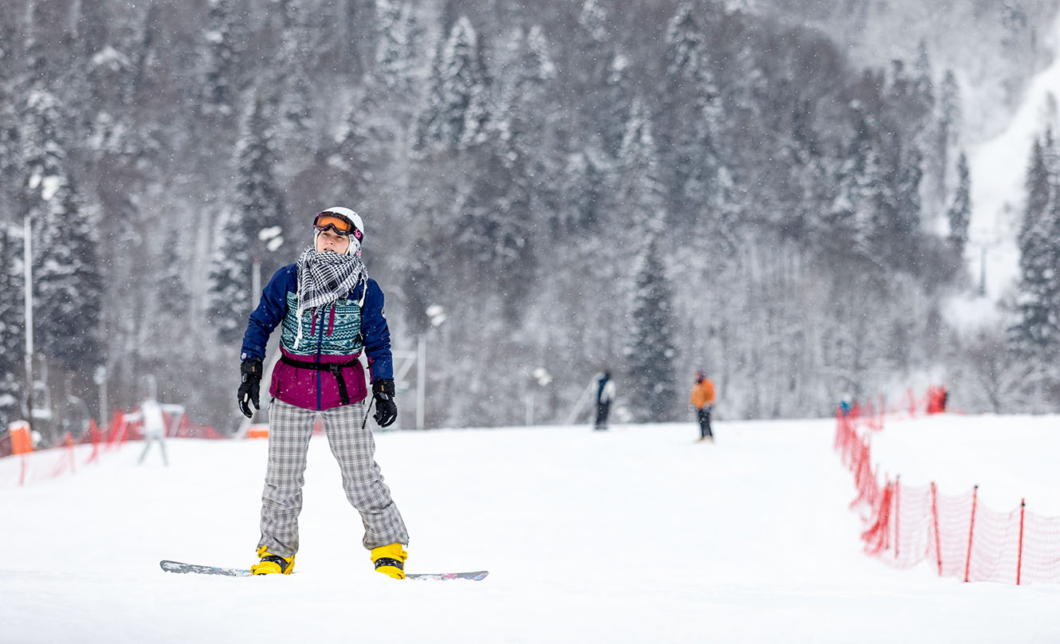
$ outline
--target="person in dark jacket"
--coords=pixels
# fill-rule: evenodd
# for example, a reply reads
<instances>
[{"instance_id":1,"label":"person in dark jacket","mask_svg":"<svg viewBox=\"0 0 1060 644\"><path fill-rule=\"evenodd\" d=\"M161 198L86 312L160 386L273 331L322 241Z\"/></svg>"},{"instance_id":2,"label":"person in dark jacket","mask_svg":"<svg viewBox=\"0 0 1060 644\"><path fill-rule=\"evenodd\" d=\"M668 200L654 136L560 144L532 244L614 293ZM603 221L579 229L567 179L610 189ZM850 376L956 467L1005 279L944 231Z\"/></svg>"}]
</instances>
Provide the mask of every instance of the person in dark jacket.
<instances>
[{"instance_id":1,"label":"person in dark jacket","mask_svg":"<svg viewBox=\"0 0 1060 644\"><path fill-rule=\"evenodd\" d=\"M377 571L403 580L408 538L406 527L374 459L374 442L371 430L364 427L367 390L360 354L365 353L371 378L376 420L383 428L393 423L397 415L388 324L383 311L384 295L376 281L369 278L360 254L365 230L360 216L349 208L333 207L316 215L314 245L304 250L297 262L277 270L264 290L260 303L250 317L242 345L242 381L237 395L241 411L249 418L259 406L259 389L266 347L273 329L281 326L280 359L272 373L268 465L262 501L258 554L260 562L251 567L254 574L292 573L299 544L298 526L308 445L317 415L321 415L331 450L339 464L346 498L360 514L365 528L363 542Z\"/></svg>"},{"instance_id":2,"label":"person in dark jacket","mask_svg":"<svg viewBox=\"0 0 1060 644\"><path fill-rule=\"evenodd\" d=\"M610 407L616 393L616 388L609 371L605 371L599 375L597 380L596 403L596 418L594 428L596 430L608 430L608 418Z\"/></svg>"}]
</instances>

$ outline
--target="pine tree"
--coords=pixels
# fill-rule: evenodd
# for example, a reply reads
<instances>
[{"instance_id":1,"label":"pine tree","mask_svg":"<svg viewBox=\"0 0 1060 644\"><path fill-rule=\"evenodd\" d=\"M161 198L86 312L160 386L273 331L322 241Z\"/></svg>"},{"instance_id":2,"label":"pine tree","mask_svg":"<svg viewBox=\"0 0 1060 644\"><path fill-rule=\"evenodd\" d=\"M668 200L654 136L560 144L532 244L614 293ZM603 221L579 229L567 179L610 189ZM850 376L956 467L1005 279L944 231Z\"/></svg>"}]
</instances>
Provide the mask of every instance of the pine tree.
<instances>
[{"instance_id":1,"label":"pine tree","mask_svg":"<svg viewBox=\"0 0 1060 644\"><path fill-rule=\"evenodd\" d=\"M230 115L234 113L238 90L237 73L241 52L237 25L232 13L230 0L208 0L208 24L204 37L207 43L207 55L201 88L202 96L201 108L205 114Z\"/></svg>"},{"instance_id":2,"label":"pine tree","mask_svg":"<svg viewBox=\"0 0 1060 644\"><path fill-rule=\"evenodd\" d=\"M411 96L416 74L416 39L420 35L412 5L405 0L377 0L376 5L376 20L377 42L375 53L375 75L387 92L397 100ZM394 104L394 108L403 109L405 105L399 102Z\"/></svg>"},{"instance_id":3,"label":"pine tree","mask_svg":"<svg viewBox=\"0 0 1060 644\"><path fill-rule=\"evenodd\" d=\"M698 25L695 21L691 5L686 3L679 6L678 11L668 24L665 37L666 49L666 75L671 87L677 87L682 81L695 79L699 68L704 62L702 58L703 52L702 48L703 38Z\"/></svg>"},{"instance_id":4,"label":"pine tree","mask_svg":"<svg viewBox=\"0 0 1060 644\"><path fill-rule=\"evenodd\" d=\"M672 209L671 214L678 222L678 234L688 234L695 229L701 212L716 206L718 201L714 183L720 164L718 157L717 138L721 118L715 99L718 93L710 67L704 44L705 39L689 5L684 3L670 22L666 34L666 72L663 105L659 111L662 117L660 143L661 156L665 159L667 189Z\"/></svg>"},{"instance_id":5,"label":"pine tree","mask_svg":"<svg viewBox=\"0 0 1060 644\"><path fill-rule=\"evenodd\" d=\"M608 39L606 25L607 16L606 12L600 5L599 0L585 0L578 18L578 24L588 36L591 42L602 43Z\"/></svg>"},{"instance_id":6,"label":"pine tree","mask_svg":"<svg viewBox=\"0 0 1060 644\"><path fill-rule=\"evenodd\" d=\"M317 91L312 82L313 54L315 47L315 33L309 24L309 11L304 0L283 0L283 40L277 63L280 76L278 88L281 93L279 99L279 118L281 122L280 132L286 149L292 148L306 150L310 148L312 141L309 135L314 125L314 98Z\"/></svg>"},{"instance_id":7,"label":"pine tree","mask_svg":"<svg viewBox=\"0 0 1060 644\"><path fill-rule=\"evenodd\" d=\"M619 157L626 125L630 117L630 107L634 94L631 86L632 82L629 76L630 60L617 49L610 55L610 62L606 70L606 76L603 80L604 90L604 98L599 118L593 120L604 143L604 150L613 157Z\"/></svg>"},{"instance_id":8,"label":"pine tree","mask_svg":"<svg viewBox=\"0 0 1060 644\"><path fill-rule=\"evenodd\" d=\"M923 267L921 232L922 207L920 193L923 172L922 168L923 156L918 146L913 144L907 147L904 155L900 155L900 165L894 173L897 177L896 195L895 225L893 229L896 236L892 241L892 248L897 266L918 275Z\"/></svg>"},{"instance_id":9,"label":"pine tree","mask_svg":"<svg viewBox=\"0 0 1060 644\"><path fill-rule=\"evenodd\" d=\"M1045 138L1034 141L1026 182L1026 203L1017 240L1020 251L1020 277L1017 300L1018 323L1009 329L1009 341L1014 350L1023 358L1040 360L1044 356L1054 355L1060 344L1060 314L1058 294L1060 287L1057 270L1060 265L1057 245L1055 213L1057 199L1053 173L1048 160L1054 145L1050 132Z\"/></svg>"},{"instance_id":10,"label":"pine tree","mask_svg":"<svg viewBox=\"0 0 1060 644\"><path fill-rule=\"evenodd\" d=\"M159 305L160 311L171 320L171 328L174 321L188 318L191 301L191 295L186 284L185 273L185 267L180 247L180 229L173 229L167 236L162 249L161 264L159 268L158 282L156 286L161 295Z\"/></svg>"},{"instance_id":11,"label":"pine tree","mask_svg":"<svg viewBox=\"0 0 1060 644\"><path fill-rule=\"evenodd\" d=\"M652 128L652 121L642 99L637 98L632 105L619 157L623 187L619 196L622 219L618 224L625 230L642 238L662 232L666 216L664 188L661 181L657 154Z\"/></svg>"},{"instance_id":12,"label":"pine tree","mask_svg":"<svg viewBox=\"0 0 1060 644\"><path fill-rule=\"evenodd\" d=\"M599 154L586 153L571 153L564 168L560 204L549 223L552 234L564 238L569 234L598 230L604 217L606 196L606 177L607 169Z\"/></svg>"},{"instance_id":13,"label":"pine tree","mask_svg":"<svg viewBox=\"0 0 1060 644\"><path fill-rule=\"evenodd\" d=\"M862 255L878 252L870 249L874 214L877 205L875 195L882 172L874 120L861 105L854 105L854 132L841 167L838 185L839 211L849 213L849 217L844 217L844 225L836 227L837 233L850 242L850 246Z\"/></svg>"},{"instance_id":14,"label":"pine tree","mask_svg":"<svg viewBox=\"0 0 1060 644\"><path fill-rule=\"evenodd\" d=\"M663 422L676 420L678 396L674 362L677 357L676 330L672 300L672 291L661 256L662 250L657 236L652 235L637 260L630 318L629 336L624 352L629 389L637 394L639 400L633 407L634 419L639 422Z\"/></svg>"},{"instance_id":15,"label":"pine tree","mask_svg":"<svg viewBox=\"0 0 1060 644\"><path fill-rule=\"evenodd\" d=\"M214 236L215 246L209 269L208 316L220 340L225 343L234 343L241 338L252 309L251 294L251 248L254 241L248 228L247 215L242 207L225 206L221 211Z\"/></svg>"},{"instance_id":16,"label":"pine tree","mask_svg":"<svg viewBox=\"0 0 1060 644\"><path fill-rule=\"evenodd\" d=\"M918 45L918 52L917 59L915 63L915 72L913 80L914 92L918 101L922 102L925 113L934 103L934 87L932 67L926 42L921 40Z\"/></svg>"},{"instance_id":17,"label":"pine tree","mask_svg":"<svg viewBox=\"0 0 1060 644\"><path fill-rule=\"evenodd\" d=\"M266 280L279 265L278 252L283 247L283 217L285 210L283 192L275 177L276 156L273 147L273 134L265 115L263 102L256 98L251 100L243 125L241 138L237 145L236 158L238 176L236 188L237 203L244 212L245 221L251 235L251 246L248 250L252 258L262 263L263 274Z\"/></svg>"},{"instance_id":18,"label":"pine tree","mask_svg":"<svg viewBox=\"0 0 1060 644\"><path fill-rule=\"evenodd\" d=\"M389 101L379 92L385 92L372 75L365 78L365 92L362 98L349 109L336 136L337 143L336 152L330 162L349 175L347 194L348 199L361 207L371 202L373 196L370 187L378 181L376 173L386 166L387 159L394 151L398 134L398 127L386 112Z\"/></svg>"},{"instance_id":19,"label":"pine tree","mask_svg":"<svg viewBox=\"0 0 1060 644\"><path fill-rule=\"evenodd\" d=\"M434 146L450 150L461 150L482 141L489 116L490 98L488 73L483 62L478 37L468 18L462 15L454 24L449 36L436 56L425 107L419 114L416 141L417 148Z\"/></svg>"},{"instance_id":20,"label":"pine tree","mask_svg":"<svg viewBox=\"0 0 1060 644\"><path fill-rule=\"evenodd\" d=\"M35 335L40 351L62 361L65 366L74 371L91 369L100 364L102 353L100 324L102 312L103 281L98 251L98 218L83 206L68 168L67 145L62 136L65 131L63 115L54 97L48 93L35 91L27 97L22 134L22 155L26 170L23 196L33 223L35 308L49 313L39 318Z\"/></svg>"},{"instance_id":21,"label":"pine tree","mask_svg":"<svg viewBox=\"0 0 1060 644\"><path fill-rule=\"evenodd\" d=\"M952 155L960 146L960 132L962 124L962 112L959 88L954 71L946 70L941 85L934 145L932 174L934 178L934 188L936 195L943 196L948 194L952 185Z\"/></svg>"},{"instance_id":22,"label":"pine tree","mask_svg":"<svg viewBox=\"0 0 1060 644\"><path fill-rule=\"evenodd\" d=\"M968 240L968 231L971 215L971 200L970 173L966 154L962 152L959 156L957 165L958 183L957 190L952 203L948 211L949 231L948 239L958 257L962 256Z\"/></svg>"},{"instance_id":23,"label":"pine tree","mask_svg":"<svg viewBox=\"0 0 1060 644\"><path fill-rule=\"evenodd\" d=\"M21 273L21 262L17 261L22 249L21 240L4 225L0 225L0 291L6 295L0 299L0 427L4 427L18 417L22 391L23 358L25 350L23 280Z\"/></svg>"}]
</instances>

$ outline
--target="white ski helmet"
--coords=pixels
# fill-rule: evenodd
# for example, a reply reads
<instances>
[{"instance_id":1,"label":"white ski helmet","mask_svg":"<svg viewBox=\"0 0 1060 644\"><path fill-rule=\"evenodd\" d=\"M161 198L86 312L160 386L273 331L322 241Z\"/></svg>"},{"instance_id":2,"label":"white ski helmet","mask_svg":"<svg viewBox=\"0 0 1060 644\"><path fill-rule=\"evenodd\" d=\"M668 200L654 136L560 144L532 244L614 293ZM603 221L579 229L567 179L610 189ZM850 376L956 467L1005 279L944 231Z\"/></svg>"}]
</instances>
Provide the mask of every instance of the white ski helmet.
<instances>
[{"instance_id":1,"label":"white ski helmet","mask_svg":"<svg viewBox=\"0 0 1060 644\"><path fill-rule=\"evenodd\" d=\"M343 207L331 207L323 210L316 216L315 221L322 215L327 214L331 214L347 220L353 225L354 231L348 237L349 243L346 254L351 256L359 253L364 236L364 228L362 219L357 213L350 209ZM316 230L314 237L314 248L316 245L316 241L321 231Z\"/></svg>"}]
</instances>

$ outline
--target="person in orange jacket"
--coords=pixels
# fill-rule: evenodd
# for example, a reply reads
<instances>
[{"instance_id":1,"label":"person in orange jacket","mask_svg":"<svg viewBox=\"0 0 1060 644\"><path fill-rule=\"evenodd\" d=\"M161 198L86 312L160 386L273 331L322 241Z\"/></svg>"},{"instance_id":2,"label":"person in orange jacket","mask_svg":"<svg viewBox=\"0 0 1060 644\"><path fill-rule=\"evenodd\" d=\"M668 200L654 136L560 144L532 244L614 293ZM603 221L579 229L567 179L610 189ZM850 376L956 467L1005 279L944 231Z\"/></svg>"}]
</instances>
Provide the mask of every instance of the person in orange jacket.
<instances>
[{"instance_id":1,"label":"person in orange jacket","mask_svg":"<svg viewBox=\"0 0 1060 644\"><path fill-rule=\"evenodd\" d=\"M707 440L714 442L710 421L711 413L715 398L715 389L711 380L706 377L702 370L696 370L696 381L692 389L690 400L691 404L696 408L701 432L700 440Z\"/></svg>"}]
</instances>

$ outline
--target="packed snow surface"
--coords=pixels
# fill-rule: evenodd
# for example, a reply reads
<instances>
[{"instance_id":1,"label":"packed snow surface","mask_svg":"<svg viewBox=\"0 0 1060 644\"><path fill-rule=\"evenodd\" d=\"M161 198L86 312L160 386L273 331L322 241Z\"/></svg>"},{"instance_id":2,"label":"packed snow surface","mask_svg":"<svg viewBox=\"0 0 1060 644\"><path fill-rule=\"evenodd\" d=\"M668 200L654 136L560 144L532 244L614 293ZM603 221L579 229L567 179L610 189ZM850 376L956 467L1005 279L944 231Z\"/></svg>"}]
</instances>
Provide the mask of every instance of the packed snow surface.
<instances>
[{"instance_id":1,"label":"packed snow surface","mask_svg":"<svg viewBox=\"0 0 1060 644\"><path fill-rule=\"evenodd\" d=\"M267 445L263 440L221 441L169 440L169 468L155 452L138 468L139 444L131 443L56 479L12 487L17 459L0 459L3 558L0 562L0 643L103 642L510 642L1060 642L1060 586L965 583L935 576L930 564L897 571L863 553L852 477L833 452L834 420L716 423L717 444L695 443L693 423L613 427L608 433L570 427L380 433L377 457L411 532L409 572L490 569L485 581L395 581L374 572L361 542L361 521L342 496L339 473L323 436L311 441L295 575L242 578L168 574L159 569L160 559L245 568L253 562ZM944 493L959 493L975 482L998 511L1028 494L1028 504L1060 511L1059 419L947 416L891 422L874 440L874 462L912 484L936 480Z\"/></svg>"}]
</instances>

